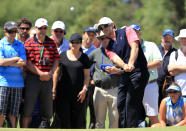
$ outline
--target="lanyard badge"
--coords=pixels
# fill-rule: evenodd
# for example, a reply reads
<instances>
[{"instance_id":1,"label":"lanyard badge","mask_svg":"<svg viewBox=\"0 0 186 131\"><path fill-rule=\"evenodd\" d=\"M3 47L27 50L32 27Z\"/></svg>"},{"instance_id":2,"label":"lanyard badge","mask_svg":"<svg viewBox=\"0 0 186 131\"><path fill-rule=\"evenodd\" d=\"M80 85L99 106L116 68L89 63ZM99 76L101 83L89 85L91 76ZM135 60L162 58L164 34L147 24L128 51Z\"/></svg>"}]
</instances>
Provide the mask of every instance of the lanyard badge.
<instances>
[{"instance_id":1,"label":"lanyard badge","mask_svg":"<svg viewBox=\"0 0 186 131\"><path fill-rule=\"evenodd\" d=\"M42 50L39 44L40 54L39 64L41 64L41 61L43 57L44 48L44 44ZM46 60L43 59L43 65L45 62L44 61Z\"/></svg>"}]
</instances>

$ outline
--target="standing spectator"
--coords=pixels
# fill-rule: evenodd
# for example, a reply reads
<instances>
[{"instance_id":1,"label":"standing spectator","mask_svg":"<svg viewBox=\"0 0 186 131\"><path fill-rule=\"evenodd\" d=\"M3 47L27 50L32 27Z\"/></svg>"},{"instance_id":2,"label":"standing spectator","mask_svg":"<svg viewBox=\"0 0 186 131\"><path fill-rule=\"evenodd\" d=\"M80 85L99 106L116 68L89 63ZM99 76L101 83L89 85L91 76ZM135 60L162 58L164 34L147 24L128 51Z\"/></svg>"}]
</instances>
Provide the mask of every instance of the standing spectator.
<instances>
[{"instance_id":1,"label":"standing spectator","mask_svg":"<svg viewBox=\"0 0 186 131\"><path fill-rule=\"evenodd\" d=\"M69 42L64 36L66 33L66 29L65 24L61 21L55 21L52 26L51 31L52 36L50 37L55 41L59 54L60 54L65 51L69 50ZM59 79L58 74L60 70L59 71L59 67L58 66L54 73L53 78L53 92L52 90L53 100L54 100L56 96L56 87ZM55 104L55 100L54 102L54 120L52 126L54 128L56 128L60 127L60 123L58 117L55 113L55 109L59 106Z\"/></svg>"},{"instance_id":2,"label":"standing spectator","mask_svg":"<svg viewBox=\"0 0 186 131\"><path fill-rule=\"evenodd\" d=\"M31 21L26 18L21 18L21 19L17 21L18 28L18 32L16 36L16 39L23 43L24 44L26 40L30 37L29 33L30 29L32 26L32 25ZM22 114L21 114L23 111L24 102L23 104L24 100L24 91L25 87L23 90L23 95L21 104L19 114L20 112L20 116L17 118L16 123L18 119L20 122L20 127L22 127L22 122L21 124L22 118ZM25 68L23 68L23 77L25 81L26 75ZM8 117L7 120L8 122Z\"/></svg>"},{"instance_id":3,"label":"standing spectator","mask_svg":"<svg viewBox=\"0 0 186 131\"><path fill-rule=\"evenodd\" d=\"M89 54L89 58L91 62L95 64L94 69L95 71L93 75L93 79L95 83L95 89L93 97L93 101L94 105L96 120L96 128L105 128L105 123L107 111L108 108L109 124L109 128L118 128L118 121L119 115L118 117L117 102L117 91L120 81L120 75L116 74L111 74L120 71L120 69L115 67L116 66L110 67L106 67L106 70L108 73L102 71L100 67L102 64L106 64L113 65L113 64L108 57L105 52L105 48L106 48L110 40L111 39L105 36L104 36L103 32L101 32L99 37L97 38L101 40L102 47L95 50Z\"/></svg>"},{"instance_id":4,"label":"standing spectator","mask_svg":"<svg viewBox=\"0 0 186 131\"><path fill-rule=\"evenodd\" d=\"M176 51L172 53L171 52L170 59L168 67L168 70L171 76L174 76L174 80L181 88L182 94L185 98L186 96L186 29L182 29L181 31L180 29L180 33L179 36L175 37L175 39L181 43L180 48Z\"/></svg>"},{"instance_id":5,"label":"standing spectator","mask_svg":"<svg viewBox=\"0 0 186 131\"><path fill-rule=\"evenodd\" d=\"M185 126L186 124L186 99L182 97L181 89L179 85L175 83L172 83L169 88L166 89L166 91L168 95L168 97L164 98L161 103L160 106L159 115L160 123L155 124L153 127L157 127L174 126Z\"/></svg>"},{"instance_id":6,"label":"standing spectator","mask_svg":"<svg viewBox=\"0 0 186 131\"><path fill-rule=\"evenodd\" d=\"M13 21L9 21L5 23L4 28L5 37L0 41L0 127L2 127L4 120L4 116L8 114L11 123L11 127L16 128L16 117L18 116L20 104L22 99L22 90L24 86L24 82L21 68L25 65L26 65L26 55L24 47L22 43L15 39L17 31L17 25L18 24ZM7 112L7 108L9 109Z\"/></svg>"},{"instance_id":7,"label":"standing spectator","mask_svg":"<svg viewBox=\"0 0 186 131\"><path fill-rule=\"evenodd\" d=\"M58 48L58 51L60 55L63 51L67 51L69 48L69 42L64 36L66 33L66 28L65 24L61 21L55 21L52 26L51 31L52 36L51 37L55 42Z\"/></svg>"},{"instance_id":8,"label":"standing spectator","mask_svg":"<svg viewBox=\"0 0 186 131\"><path fill-rule=\"evenodd\" d=\"M36 104L36 101L39 100L39 105L41 118L42 120L40 126L40 128L49 128L49 121L52 115L52 85L53 81L52 80L52 76L55 70L58 65L60 59L59 54L57 50L55 42L47 36L46 36L48 24L47 20L43 18L40 18L36 20L35 24L36 30L36 34L35 36L28 39L25 43L25 47L28 60L27 65L28 71L26 80L25 99L23 125L24 128L28 128L30 123L33 110Z\"/></svg>"},{"instance_id":9,"label":"standing spectator","mask_svg":"<svg viewBox=\"0 0 186 131\"><path fill-rule=\"evenodd\" d=\"M159 68L158 69L158 77L157 81L159 88L159 106L161 102L161 101L163 98L162 88L166 77L171 75L168 73L168 69L167 69L169 62L170 55L173 51L177 51L176 50L172 45L174 42L174 31L169 29L165 29L163 32L163 33L161 37L161 45L158 47L161 53L163 59L162 64L163 65Z\"/></svg>"},{"instance_id":10,"label":"standing spectator","mask_svg":"<svg viewBox=\"0 0 186 131\"><path fill-rule=\"evenodd\" d=\"M135 31L135 30L130 27L128 27L121 29L116 30L115 24L114 23L110 18L106 17L103 17L99 20L98 25L98 29L103 31L106 36L111 38L111 39L107 47L107 51L106 51L111 60L120 67L124 69L125 72L122 75L122 79L120 85L118 89L118 95L117 104L119 115L119 128L125 128L138 127L139 122L144 120L145 118L145 112L142 101L143 100L144 92L145 87L148 81L149 75L147 66L147 62L140 44L140 40Z\"/></svg>"},{"instance_id":11,"label":"standing spectator","mask_svg":"<svg viewBox=\"0 0 186 131\"><path fill-rule=\"evenodd\" d=\"M17 22L18 26L18 31L17 40L21 41L23 43L30 37L29 34L30 28L31 30L32 25L31 21L26 18L23 18L21 19Z\"/></svg>"},{"instance_id":12,"label":"standing spectator","mask_svg":"<svg viewBox=\"0 0 186 131\"><path fill-rule=\"evenodd\" d=\"M94 50L96 49L94 45L93 44L94 40L95 42L96 34L96 29L93 27L89 27L85 28L83 36L82 47L81 45L83 52L84 53L88 55ZM93 102L94 87L94 83L92 79L92 77L91 78L91 79L89 83L89 87L88 87L89 89L87 93L86 105L86 109L89 105L90 115L90 122L89 127L90 129L95 128L95 121L96 121L94 109ZM93 72L93 68L94 66L93 64L90 68L90 75L92 76ZM87 112L85 112L84 120L85 122L85 126L86 124L86 120Z\"/></svg>"},{"instance_id":13,"label":"standing spectator","mask_svg":"<svg viewBox=\"0 0 186 131\"><path fill-rule=\"evenodd\" d=\"M87 54L87 55L91 53L92 51L96 49L94 45L93 46L94 39L95 41L96 33L94 27L87 27L84 31L82 45L83 53Z\"/></svg>"},{"instance_id":14,"label":"standing spectator","mask_svg":"<svg viewBox=\"0 0 186 131\"><path fill-rule=\"evenodd\" d=\"M140 39L141 46L145 55L146 59L148 63L147 64L148 70L150 74L149 80L147 85L145 89L143 100L143 104L146 112L146 114L149 118L150 122L150 126L152 126L157 123L159 122L158 119L158 104L159 88L157 82L158 75L157 70L157 68L161 66L162 62L162 57L160 52L156 44L152 42L146 41L141 38L142 34L142 32L140 28L141 27L136 24L133 24L129 26L136 30L136 32Z\"/></svg>"},{"instance_id":15,"label":"standing spectator","mask_svg":"<svg viewBox=\"0 0 186 131\"><path fill-rule=\"evenodd\" d=\"M70 40L70 50L61 53L60 71L62 72L61 75L56 91L56 103L58 106L58 108L56 108L56 112L57 116L59 116L61 124L60 123L60 128L71 129L79 129L86 128L86 126L84 122L85 106L86 106L85 99L86 93L88 89L88 86L90 78L90 69L89 71L90 66L90 62L88 56L80 51L82 41L82 37L79 33L75 33L71 35Z\"/></svg>"}]
</instances>

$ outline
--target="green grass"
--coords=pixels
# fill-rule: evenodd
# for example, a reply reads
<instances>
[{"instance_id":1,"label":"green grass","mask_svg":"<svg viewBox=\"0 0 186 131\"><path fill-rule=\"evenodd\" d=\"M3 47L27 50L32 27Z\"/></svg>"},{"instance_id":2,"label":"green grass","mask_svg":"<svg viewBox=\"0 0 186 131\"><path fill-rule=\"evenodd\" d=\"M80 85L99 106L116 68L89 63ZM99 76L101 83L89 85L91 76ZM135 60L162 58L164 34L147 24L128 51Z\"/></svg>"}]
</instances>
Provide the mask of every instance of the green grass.
<instances>
[{"instance_id":1,"label":"green grass","mask_svg":"<svg viewBox=\"0 0 186 131\"><path fill-rule=\"evenodd\" d=\"M105 123L106 129L29 129L13 128L0 128L0 131L186 131L186 126L178 127L172 127L156 128L130 128L114 129L108 129L109 120L108 119L108 115L107 115ZM90 120L90 113L88 108L87 113L88 113L87 116L87 127L88 127ZM146 120L148 121L148 117Z\"/></svg>"},{"instance_id":2,"label":"green grass","mask_svg":"<svg viewBox=\"0 0 186 131\"><path fill-rule=\"evenodd\" d=\"M0 131L87 131L85 130L92 131L90 130L95 131L104 131L102 130L107 131L186 131L186 126L182 127L172 127L156 128L131 128L115 129L46 129L48 130L44 129L23 129L17 128L15 129L11 128L13 129L7 128L1 128Z\"/></svg>"},{"instance_id":3,"label":"green grass","mask_svg":"<svg viewBox=\"0 0 186 131\"><path fill-rule=\"evenodd\" d=\"M90 121L90 112L88 107L87 112L87 121L86 125L87 129L88 129ZM109 123L108 114L107 112L105 123L105 128L109 128Z\"/></svg>"}]
</instances>

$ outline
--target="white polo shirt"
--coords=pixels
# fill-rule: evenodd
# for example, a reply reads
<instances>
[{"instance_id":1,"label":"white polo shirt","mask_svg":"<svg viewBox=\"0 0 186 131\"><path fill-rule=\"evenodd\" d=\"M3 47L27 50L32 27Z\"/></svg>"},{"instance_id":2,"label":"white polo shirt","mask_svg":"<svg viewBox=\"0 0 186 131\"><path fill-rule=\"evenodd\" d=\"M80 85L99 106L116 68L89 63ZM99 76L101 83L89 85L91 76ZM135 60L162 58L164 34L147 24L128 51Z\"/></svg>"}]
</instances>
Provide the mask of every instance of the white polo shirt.
<instances>
[{"instance_id":1,"label":"white polo shirt","mask_svg":"<svg viewBox=\"0 0 186 131\"><path fill-rule=\"evenodd\" d=\"M180 65L184 66L182 65L186 66L186 58L181 50L182 49L178 49L178 56L176 61L175 56L175 51L171 53L169 62L169 66L172 65ZM174 77L176 83L180 86L182 91L182 95L184 95L185 97L186 93L186 72L184 72Z\"/></svg>"}]
</instances>

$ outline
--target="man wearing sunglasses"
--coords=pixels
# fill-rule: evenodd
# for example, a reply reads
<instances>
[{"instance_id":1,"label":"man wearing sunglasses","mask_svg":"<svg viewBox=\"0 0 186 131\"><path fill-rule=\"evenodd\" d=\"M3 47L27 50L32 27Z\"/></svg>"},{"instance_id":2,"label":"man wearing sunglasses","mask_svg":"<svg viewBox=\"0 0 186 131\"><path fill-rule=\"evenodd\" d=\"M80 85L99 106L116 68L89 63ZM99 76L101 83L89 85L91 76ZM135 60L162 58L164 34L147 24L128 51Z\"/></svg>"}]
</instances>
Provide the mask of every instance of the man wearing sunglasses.
<instances>
[{"instance_id":1,"label":"man wearing sunglasses","mask_svg":"<svg viewBox=\"0 0 186 131\"><path fill-rule=\"evenodd\" d=\"M108 17L103 17L99 20L98 25L98 29L103 31L106 36L111 38L106 51L111 60L120 67L124 69L125 72L122 75L122 79L120 85L118 89L118 95L117 104L119 115L119 128L125 128L138 127L138 124L145 119L145 113L144 108L142 103L144 92L145 87L148 81L149 75L147 67L147 62L140 44L140 40L135 31L130 27L126 27L122 29L117 30L113 21Z\"/></svg>"},{"instance_id":2,"label":"man wearing sunglasses","mask_svg":"<svg viewBox=\"0 0 186 131\"><path fill-rule=\"evenodd\" d=\"M28 61L27 66L28 70L26 79L25 98L25 102L23 116L23 128L28 128L28 127L30 123L33 110L35 106L37 100L39 100L40 115L42 120L40 126L38 127L43 128L49 128L49 121L52 115L52 90L51 92L53 82L52 77L54 72L58 65L60 58L55 42L47 36L46 36L48 25L48 24L47 20L43 18L38 18L35 23L36 33L37 34L30 38L24 44Z\"/></svg>"},{"instance_id":3,"label":"man wearing sunglasses","mask_svg":"<svg viewBox=\"0 0 186 131\"><path fill-rule=\"evenodd\" d=\"M32 26L32 25L31 21L26 18L23 18L21 19L17 22L18 26L18 33L16 39L22 42L23 44L29 37L29 32Z\"/></svg>"},{"instance_id":4,"label":"man wearing sunglasses","mask_svg":"<svg viewBox=\"0 0 186 131\"><path fill-rule=\"evenodd\" d=\"M22 99L22 89L24 85L23 77L21 68L25 65L26 65L26 55L25 51L24 46L22 43L15 39L17 31L17 23L13 21L9 21L5 23L4 28L5 37L0 41L0 104L0 126L1 128L4 120L4 116L6 115L9 117L10 121L11 127L16 128L16 117L18 116L20 104Z\"/></svg>"},{"instance_id":5,"label":"man wearing sunglasses","mask_svg":"<svg viewBox=\"0 0 186 131\"><path fill-rule=\"evenodd\" d=\"M63 36L66 35L66 27L64 23L65 22L59 21L55 21L52 26L51 31L52 36L51 37L55 42L58 48L59 55L60 54L62 53L60 52L67 51L69 48L69 41Z\"/></svg>"},{"instance_id":6,"label":"man wearing sunglasses","mask_svg":"<svg viewBox=\"0 0 186 131\"><path fill-rule=\"evenodd\" d=\"M60 54L65 51L69 50L69 42L64 36L66 33L66 27L64 23L65 22L59 21L55 21L52 26L51 31L52 36L50 37L55 41L59 54ZM58 84L59 76L58 76L60 69L59 71L59 67L58 66L54 73L53 78L53 89L52 93L53 99L54 100L56 96L56 87ZM58 128L60 126L59 123L58 116L56 116L55 109L59 107L58 106L57 104L56 106L54 102L54 114L55 112L54 120L52 126L54 128Z\"/></svg>"}]
</instances>

